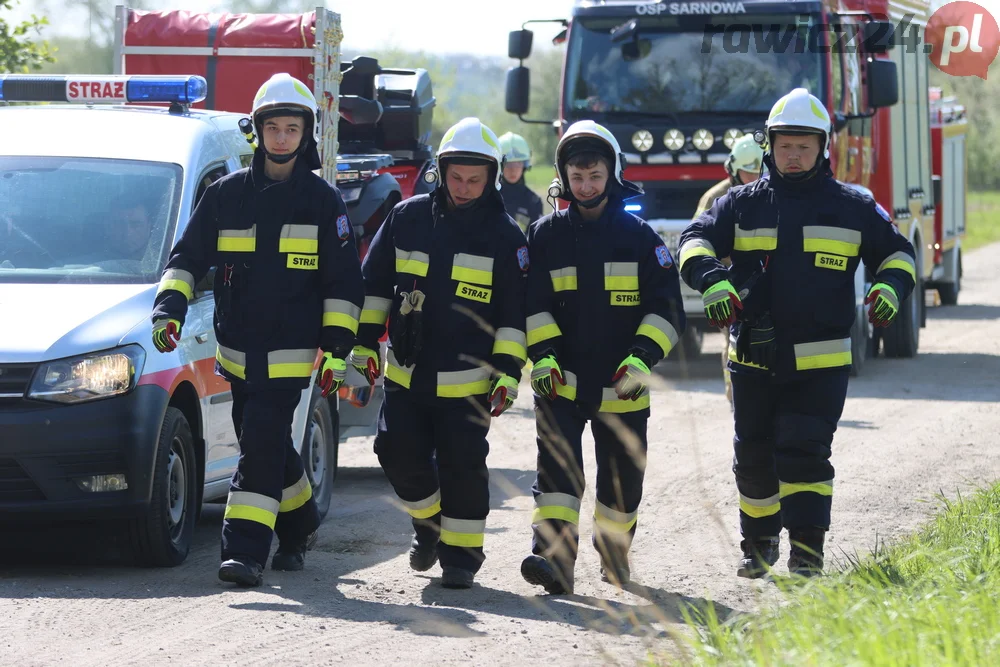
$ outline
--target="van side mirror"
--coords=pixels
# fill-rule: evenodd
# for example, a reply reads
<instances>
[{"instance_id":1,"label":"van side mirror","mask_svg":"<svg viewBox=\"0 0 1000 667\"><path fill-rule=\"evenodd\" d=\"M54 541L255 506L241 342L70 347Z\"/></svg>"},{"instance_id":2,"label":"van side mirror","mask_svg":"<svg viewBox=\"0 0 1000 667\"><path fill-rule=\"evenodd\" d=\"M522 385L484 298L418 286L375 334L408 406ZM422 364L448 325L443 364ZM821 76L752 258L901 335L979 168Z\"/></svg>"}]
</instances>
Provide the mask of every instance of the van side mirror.
<instances>
[{"instance_id":1,"label":"van side mirror","mask_svg":"<svg viewBox=\"0 0 1000 667\"><path fill-rule=\"evenodd\" d=\"M879 108L892 106L896 104L899 98L897 69L895 62L888 60L873 59L868 62L868 98L869 106L873 108Z\"/></svg>"},{"instance_id":2,"label":"van side mirror","mask_svg":"<svg viewBox=\"0 0 1000 667\"><path fill-rule=\"evenodd\" d=\"M530 73L529 68L522 66L509 68L506 74L505 105L506 111L519 115L527 113L529 109L530 89Z\"/></svg>"},{"instance_id":3,"label":"van side mirror","mask_svg":"<svg viewBox=\"0 0 1000 667\"><path fill-rule=\"evenodd\" d=\"M523 60L529 57L532 49L533 37L533 31L522 29L509 32L508 43L508 56L513 59Z\"/></svg>"}]
</instances>

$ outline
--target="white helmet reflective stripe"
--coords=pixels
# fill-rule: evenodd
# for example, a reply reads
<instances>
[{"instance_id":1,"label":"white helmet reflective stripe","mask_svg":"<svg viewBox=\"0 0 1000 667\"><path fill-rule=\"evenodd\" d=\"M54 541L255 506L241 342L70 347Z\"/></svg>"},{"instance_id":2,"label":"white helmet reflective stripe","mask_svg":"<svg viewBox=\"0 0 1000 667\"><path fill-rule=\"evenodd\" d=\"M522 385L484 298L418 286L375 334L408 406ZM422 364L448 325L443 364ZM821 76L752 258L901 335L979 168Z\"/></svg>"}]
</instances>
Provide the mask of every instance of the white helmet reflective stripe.
<instances>
[{"instance_id":1,"label":"white helmet reflective stripe","mask_svg":"<svg viewBox=\"0 0 1000 667\"><path fill-rule=\"evenodd\" d=\"M562 175L560 166L563 162L563 150L570 141L584 137L594 138L602 141L607 144L614 156L615 162L612 175L619 184L624 186L624 162L620 146L613 134L606 128L592 120L582 120L572 124L563 135L558 142L555 154L555 162L557 177L561 183ZM569 190L568 183L562 183L564 192Z\"/></svg>"},{"instance_id":2,"label":"white helmet reflective stripe","mask_svg":"<svg viewBox=\"0 0 1000 667\"><path fill-rule=\"evenodd\" d=\"M809 131L823 134L824 138L822 146L824 157L829 158L829 152L831 129L831 120L827 110L819 99L812 95L804 88L797 88L778 100L772 108L765 126L769 143L773 144L772 134L783 130L800 132Z\"/></svg>"},{"instance_id":3,"label":"white helmet reflective stripe","mask_svg":"<svg viewBox=\"0 0 1000 667\"><path fill-rule=\"evenodd\" d=\"M259 113L274 109L298 107L312 114L313 134L314 141L318 144L320 139L319 109L315 97L307 86L287 73L279 73L274 75L259 88L252 105L252 117L256 127Z\"/></svg>"},{"instance_id":4,"label":"white helmet reflective stripe","mask_svg":"<svg viewBox=\"0 0 1000 667\"><path fill-rule=\"evenodd\" d=\"M458 157L462 155L480 157L493 161L497 166L495 181L496 190L501 190L501 173L503 169L504 158L500 148L500 144L494 132L477 118L469 117L461 120L448 130L443 137L435 159L435 165L438 173L443 175L440 162L443 157L451 156Z\"/></svg>"},{"instance_id":5,"label":"white helmet reflective stripe","mask_svg":"<svg viewBox=\"0 0 1000 667\"><path fill-rule=\"evenodd\" d=\"M500 148L504 155L508 164L523 162L526 169L531 166L531 151L528 142L520 135L511 132L507 132L499 137Z\"/></svg>"},{"instance_id":6,"label":"white helmet reflective stripe","mask_svg":"<svg viewBox=\"0 0 1000 667\"><path fill-rule=\"evenodd\" d=\"M740 170L757 173L761 170L764 152L760 146L754 139L752 134L746 134L735 141L727 158L724 165L730 176L736 177L736 172Z\"/></svg>"}]
</instances>

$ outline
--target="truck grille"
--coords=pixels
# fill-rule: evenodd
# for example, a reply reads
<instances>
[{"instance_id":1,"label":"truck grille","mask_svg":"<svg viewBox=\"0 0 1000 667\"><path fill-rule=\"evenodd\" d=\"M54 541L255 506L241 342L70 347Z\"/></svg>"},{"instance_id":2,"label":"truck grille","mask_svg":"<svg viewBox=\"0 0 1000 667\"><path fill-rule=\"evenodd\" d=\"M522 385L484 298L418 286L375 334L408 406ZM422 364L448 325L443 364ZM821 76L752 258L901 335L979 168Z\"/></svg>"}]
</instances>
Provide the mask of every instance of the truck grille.
<instances>
[{"instance_id":1,"label":"truck grille","mask_svg":"<svg viewBox=\"0 0 1000 667\"><path fill-rule=\"evenodd\" d=\"M0 400L20 399L27 389L35 368L35 364L0 364Z\"/></svg>"},{"instance_id":2,"label":"truck grille","mask_svg":"<svg viewBox=\"0 0 1000 667\"><path fill-rule=\"evenodd\" d=\"M11 502L36 501L45 499L43 493L17 462L11 459L0 459L0 503Z\"/></svg>"}]
</instances>

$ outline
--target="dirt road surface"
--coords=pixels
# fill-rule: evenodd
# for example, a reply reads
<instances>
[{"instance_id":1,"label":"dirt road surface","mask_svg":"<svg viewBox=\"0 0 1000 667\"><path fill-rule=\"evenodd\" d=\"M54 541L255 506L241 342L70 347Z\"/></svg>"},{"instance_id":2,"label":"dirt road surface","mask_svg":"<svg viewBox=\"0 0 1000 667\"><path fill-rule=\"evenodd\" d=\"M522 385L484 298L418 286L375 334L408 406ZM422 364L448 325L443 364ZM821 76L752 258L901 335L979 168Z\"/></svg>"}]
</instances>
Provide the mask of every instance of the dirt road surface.
<instances>
[{"instance_id":1,"label":"dirt road surface","mask_svg":"<svg viewBox=\"0 0 1000 667\"><path fill-rule=\"evenodd\" d=\"M199 525L192 554L180 568L143 571L122 565L110 541L83 525L26 534L0 532L5 559L0 570L0 664L7 665L236 665L407 664L411 665L634 664L650 653L662 656L676 650L670 635L684 603L713 599L719 613L748 612L775 596L774 585L735 578L738 547L736 488L730 471L732 423L718 370L719 335L706 338L708 352L692 364L664 364L661 388L654 394L648 473L632 560L635 583L623 592L599 581L597 556L589 545L590 521L583 523L576 596L548 598L521 580L518 567L529 548L531 496L535 451L528 387L508 415L495 422L491 435L492 505L486 544L487 560L471 592L441 589L438 568L425 575L409 571L405 555L410 533L406 516L397 508L367 439L344 442L333 508L303 573L266 573L264 588L237 591L216 580L222 506L208 506ZM953 496L1000 475L1000 295L992 286L994 246L966 256L960 306L931 309L917 360L870 360L861 378L855 379L833 447L837 478L828 556L862 553L917 526L936 507L935 494ZM594 500L591 486L580 516L591 516ZM592 451L586 464L593 479Z\"/></svg>"}]
</instances>

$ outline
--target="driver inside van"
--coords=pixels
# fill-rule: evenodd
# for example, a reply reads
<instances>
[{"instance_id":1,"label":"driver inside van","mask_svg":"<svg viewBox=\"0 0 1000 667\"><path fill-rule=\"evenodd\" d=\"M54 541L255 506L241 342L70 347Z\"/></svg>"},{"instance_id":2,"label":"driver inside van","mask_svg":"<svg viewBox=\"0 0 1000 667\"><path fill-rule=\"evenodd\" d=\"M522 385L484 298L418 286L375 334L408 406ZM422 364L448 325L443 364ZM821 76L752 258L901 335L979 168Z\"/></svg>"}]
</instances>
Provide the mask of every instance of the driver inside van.
<instances>
[{"instance_id":1,"label":"driver inside van","mask_svg":"<svg viewBox=\"0 0 1000 667\"><path fill-rule=\"evenodd\" d=\"M142 261L146 253L153 225L146 203L138 198L124 197L115 201L106 223L106 235L112 259L123 260Z\"/></svg>"}]
</instances>

